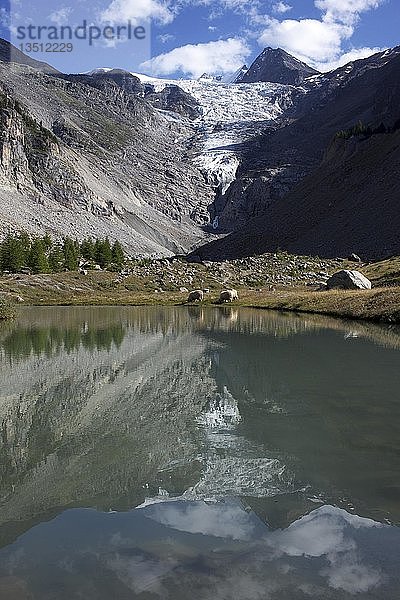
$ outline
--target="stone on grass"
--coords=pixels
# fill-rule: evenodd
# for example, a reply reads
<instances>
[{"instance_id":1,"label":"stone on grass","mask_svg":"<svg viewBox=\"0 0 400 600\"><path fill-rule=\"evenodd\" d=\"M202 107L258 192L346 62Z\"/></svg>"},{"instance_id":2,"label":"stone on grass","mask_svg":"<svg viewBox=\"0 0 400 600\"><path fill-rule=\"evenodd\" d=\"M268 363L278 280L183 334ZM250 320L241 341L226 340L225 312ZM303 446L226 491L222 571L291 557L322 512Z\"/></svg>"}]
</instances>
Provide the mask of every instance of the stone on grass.
<instances>
[{"instance_id":1,"label":"stone on grass","mask_svg":"<svg viewBox=\"0 0 400 600\"><path fill-rule=\"evenodd\" d=\"M342 270L337 272L330 277L327 282L327 289L364 290L371 289L372 287L371 281L367 279L364 275L357 271L353 270Z\"/></svg>"}]
</instances>

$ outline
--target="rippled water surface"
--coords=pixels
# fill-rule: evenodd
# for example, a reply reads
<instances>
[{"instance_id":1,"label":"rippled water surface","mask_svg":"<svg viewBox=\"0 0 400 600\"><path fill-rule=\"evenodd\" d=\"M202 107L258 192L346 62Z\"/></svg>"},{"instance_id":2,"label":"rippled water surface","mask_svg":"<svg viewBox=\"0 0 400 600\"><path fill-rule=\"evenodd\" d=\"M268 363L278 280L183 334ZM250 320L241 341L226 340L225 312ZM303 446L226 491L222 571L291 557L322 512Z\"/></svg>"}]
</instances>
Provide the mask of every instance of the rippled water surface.
<instances>
[{"instance_id":1,"label":"rippled water surface","mask_svg":"<svg viewBox=\"0 0 400 600\"><path fill-rule=\"evenodd\" d=\"M392 327L225 307L216 309L180 308L42 308L21 310L17 322L0 325L0 600L153 600L266 600L328 599L394 600L400 598L400 332Z\"/></svg>"}]
</instances>

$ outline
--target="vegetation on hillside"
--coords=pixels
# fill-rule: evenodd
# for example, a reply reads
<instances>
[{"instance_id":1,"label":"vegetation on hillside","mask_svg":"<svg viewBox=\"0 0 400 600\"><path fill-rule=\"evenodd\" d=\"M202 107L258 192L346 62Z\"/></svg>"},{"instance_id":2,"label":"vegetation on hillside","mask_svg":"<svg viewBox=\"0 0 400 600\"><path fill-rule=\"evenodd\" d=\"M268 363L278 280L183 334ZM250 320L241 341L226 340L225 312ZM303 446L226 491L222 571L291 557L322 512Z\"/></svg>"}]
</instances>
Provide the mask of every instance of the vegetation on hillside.
<instances>
[{"instance_id":1,"label":"vegetation on hillside","mask_svg":"<svg viewBox=\"0 0 400 600\"><path fill-rule=\"evenodd\" d=\"M47 273L53 273L65 271L76 271L80 264L99 265L102 269L109 268L117 270L123 266L125 259L124 250L117 240L112 246L107 238L94 240L89 238L80 243L67 237L61 242L55 241L48 235L41 237L31 237L25 232L7 235L0 244L0 272L5 273L14 273L29 272L34 274Z\"/></svg>"},{"instance_id":2,"label":"vegetation on hillside","mask_svg":"<svg viewBox=\"0 0 400 600\"><path fill-rule=\"evenodd\" d=\"M365 125L362 121L360 121L352 127L346 130L342 130L337 133L335 137L337 139L343 139L347 140L356 137L365 137L365 138L380 134L393 133L400 129L400 119L398 119L393 126L387 126L383 123L376 127L373 127L369 125Z\"/></svg>"}]
</instances>

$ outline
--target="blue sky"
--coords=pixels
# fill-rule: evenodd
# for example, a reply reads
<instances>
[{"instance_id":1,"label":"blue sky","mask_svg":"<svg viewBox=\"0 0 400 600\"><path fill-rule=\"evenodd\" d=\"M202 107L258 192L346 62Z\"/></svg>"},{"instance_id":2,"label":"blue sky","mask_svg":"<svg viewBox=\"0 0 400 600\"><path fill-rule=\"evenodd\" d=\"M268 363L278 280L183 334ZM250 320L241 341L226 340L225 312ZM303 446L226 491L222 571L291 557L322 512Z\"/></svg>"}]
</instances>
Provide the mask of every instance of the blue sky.
<instances>
[{"instance_id":1,"label":"blue sky","mask_svg":"<svg viewBox=\"0 0 400 600\"><path fill-rule=\"evenodd\" d=\"M381 49L399 44L400 7L397 0L54 0L14 0L8 5L5 0L0 0L0 33L26 52L33 49L25 45L31 42L48 43L47 30L43 29L39 40L37 30L32 30L28 40L27 25L52 27L53 42L59 38L61 26L75 28L85 22L99 38L89 45L88 40L63 39L72 44L71 52L46 52L40 44L30 56L43 60L66 72L83 72L99 66L124 68L131 71L144 72L162 77L196 77L205 72L213 74L226 74L234 71L245 63L249 64L265 46L281 47L313 66L324 71L334 68L356 58L363 58ZM105 39L103 32L105 26L127 26L128 22L145 30L145 39ZM111 38L111 30L107 29L107 36Z\"/></svg>"}]
</instances>

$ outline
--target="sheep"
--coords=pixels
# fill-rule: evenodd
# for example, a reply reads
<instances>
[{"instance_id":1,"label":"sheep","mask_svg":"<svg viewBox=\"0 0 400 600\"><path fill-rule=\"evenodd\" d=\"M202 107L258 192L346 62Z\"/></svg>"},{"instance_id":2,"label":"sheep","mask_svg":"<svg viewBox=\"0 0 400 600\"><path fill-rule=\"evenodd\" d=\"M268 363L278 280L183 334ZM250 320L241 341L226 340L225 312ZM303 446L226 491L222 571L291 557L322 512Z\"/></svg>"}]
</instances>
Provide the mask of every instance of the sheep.
<instances>
[{"instance_id":1,"label":"sheep","mask_svg":"<svg viewBox=\"0 0 400 600\"><path fill-rule=\"evenodd\" d=\"M227 302L233 302L234 300L238 300L238 292L234 289L227 289L229 290L225 290L221 291L219 301L220 303Z\"/></svg>"},{"instance_id":2,"label":"sheep","mask_svg":"<svg viewBox=\"0 0 400 600\"><path fill-rule=\"evenodd\" d=\"M190 302L203 301L204 295L203 291L201 290L194 290L190 292L188 297L187 302Z\"/></svg>"}]
</instances>

